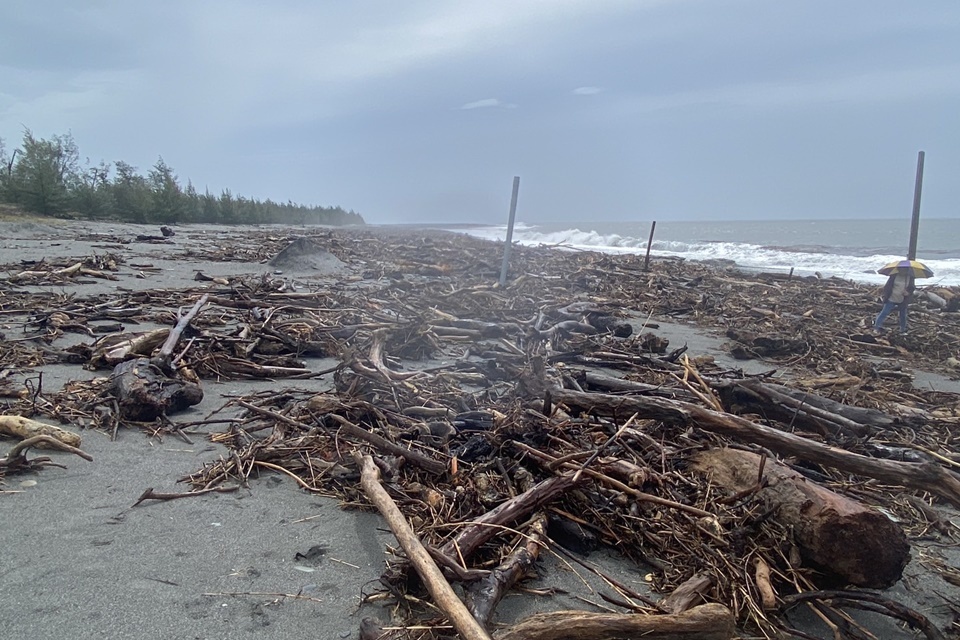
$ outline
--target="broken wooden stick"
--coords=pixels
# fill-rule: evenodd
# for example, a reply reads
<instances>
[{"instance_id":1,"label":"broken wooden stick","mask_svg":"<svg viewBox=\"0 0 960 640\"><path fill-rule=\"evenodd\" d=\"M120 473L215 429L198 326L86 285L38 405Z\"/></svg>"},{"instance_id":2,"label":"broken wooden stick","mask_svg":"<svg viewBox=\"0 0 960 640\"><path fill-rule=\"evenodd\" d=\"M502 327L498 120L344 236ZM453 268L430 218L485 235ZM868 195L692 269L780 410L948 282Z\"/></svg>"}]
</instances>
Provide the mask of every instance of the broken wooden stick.
<instances>
[{"instance_id":1,"label":"broken wooden stick","mask_svg":"<svg viewBox=\"0 0 960 640\"><path fill-rule=\"evenodd\" d=\"M446 472L448 466L443 462L439 461L391 442L384 437L366 430L338 415L331 413L327 415L340 425L340 431L345 434L364 441L370 443L383 453L388 453L399 456L411 463L433 474L442 474Z\"/></svg>"},{"instance_id":2,"label":"broken wooden stick","mask_svg":"<svg viewBox=\"0 0 960 640\"><path fill-rule=\"evenodd\" d=\"M588 469L582 469L581 465L565 462L561 462L558 466L578 472L582 471L586 475L600 482L632 496L638 501L650 503L687 512L700 517L713 517L714 514L699 508L659 497L639 490L603 473ZM537 459L552 464L560 461L552 456L520 442L513 442L514 446Z\"/></svg>"},{"instance_id":3,"label":"broken wooden stick","mask_svg":"<svg viewBox=\"0 0 960 640\"><path fill-rule=\"evenodd\" d=\"M152 486L146 489L132 506L135 507L147 500L167 501L177 499L197 496L212 493L227 493L237 491L240 486L231 486L229 487L215 487L180 493L165 493L155 492Z\"/></svg>"},{"instance_id":4,"label":"broken wooden stick","mask_svg":"<svg viewBox=\"0 0 960 640\"><path fill-rule=\"evenodd\" d=\"M426 586L438 608L442 610L464 640L491 640L490 636L459 599L395 503L379 482L380 473L371 456L354 452L354 457L361 470L361 484L368 498L380 512Z\"/></svg>"},{"instance_id":5,"label":"broken wooden stick","mask_svg":"<svg viewBox=\"0 0 960 640\"><path fill-rule=\"evenodd\" d=\"M705 599L704 594L714 586L715 581L713 577L707 573L702 572L696 574L677 587L668 595L657 603L657 608L667 613L677 614L691 609L698 604L702 604Z\"/></svg>"},{"instance_id":6,"label":"broken wooden stick","mask_svg":"<svg viewBox=\"0 0 960 640\"><path fill-rule=\"evenodd\" d=\"M440 551L453 558L468 558L482 545L501 531L500 526L511 524L539 509L576 485L571 474L549 478L537 484L527 491L505 502L466 524L459 534L444 545Z\"/></svg>"},{"instance_id":7,"label":"broken wooden stick","mask_svg":"<svg viewBox=\"0 0 960 640\"><path fill-rule=\"evenodd\" d=\"M163 370L167 372L172 371L172 366L171 359L175 346L183 332L204 305L207 303L208 295L204 294L185 315L180 318L176 325L169 333L165 341L154 359L157 365Z\"/></svg>"},{"instance_id":8,"label":"broken wooden stick","mask_svg":"<svg viewBox=\"0 0 960 640\"><path fill-rule=\"evenodd\" d=\"M53 465L49 458L45 457L27 461L26 451L35 446L42 445L77 455L89 461L93 461L93 457L81 450L64 443L48 435L37 435L17 443L10 451L5 458L0 458L0 472L24 470L41 466L45 464Z\"/></svg>"},{"instance_id":9,"label":"broken wooden stick","mask_svg":"<svg viewBox=\"0 0 960 640\"><path fill-rule=\"evenodd\" d=\"M489 626L495 609L506 593L531 569L538 558L541 550L545 546L547 523L546 513L541 512L536 515L528 528L528 533L525 544L520 545L498 566L474 585L467 593L467 606L476 620L485 627Z\"/></svg>"}]
</instances>

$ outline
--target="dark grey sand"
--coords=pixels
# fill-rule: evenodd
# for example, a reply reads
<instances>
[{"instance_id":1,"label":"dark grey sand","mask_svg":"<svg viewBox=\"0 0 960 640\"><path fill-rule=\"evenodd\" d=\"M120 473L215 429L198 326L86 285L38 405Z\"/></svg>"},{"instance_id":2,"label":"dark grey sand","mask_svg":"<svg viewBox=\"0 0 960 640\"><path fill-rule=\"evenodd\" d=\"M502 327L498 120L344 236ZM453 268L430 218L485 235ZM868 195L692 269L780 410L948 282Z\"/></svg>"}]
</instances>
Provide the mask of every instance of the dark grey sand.
<instances>
[{"instance_id":1,"label":"dark grey sand","mask_svg":"<svg viewBox=\"0 0 960 640\"><path fill-rule=\"evenodd\" d=\"M67 469L47 468L36 474L11 476L0 487L0 639L73 638L79 640L109 638L215 639L237 638L356 638L363 615L389 616L375 604L360 608L361 593L375 591L392 538L377 514L342 510L334 500L306 493L286 476L268 474L235 494L214 494L130 507L148 486L161 493L187 490L176 481L224 452L200 433L189 444L175 437L150 438L142 432L123 431L115 442L100 432L84 431L82 448L95 457L92 463L61 453L49 454ZM59 223L0 222L0 264L58 256L82 257L109 251L122 253L129 263L148 263L162 270L136 276L135 269L125 267L121 281L83 285L83 295L99 290L196 287L193 275L198 269L211 276L268 273L308 285L317 278L347 278L360 267L320 259L298 271L296 262L280 265L213 262L184 264L166 257L167 247L147 244L111 245L97 240L76 241L78 234L129 236L158 233L154 227L71 222ZM562 590L556 596L510 595L498 609L500 619L508 622L538 611L566 608L592 609L589 602L600 603L601 582L579 565L549 555L542 564L540 578L529 586ZM938 593L960 602L958 590L922 568L917 557L943 555L951 565L957 562L956 550L918 541L903 581L887 594L946 625L950 615ZM330 380L205 383L205 402L177 417L178 421L200 420L222 405L226 396L293 386L321 391ZM687 344L692 355L712 354L722 366L759 371L770 369L764 363L732 361L719 349L723 339L684 324L659 322L657 332L671 340L671 348ZM597 551L587 558L639 591L645 590L645 569ZM177 244L219 242L242 230L202 226L178 229ZM94 376L76 366L45 366L43 389L54 391L68 379ZM914 637L882 620L866 619L882 638ZM297 558L317 545L326 550L316 560ZM0 320L0 328L10 337L22 328ZM957 385L946 379L922 380L924 384ZM313 361L310 368L321 371L329 362ZM814 629L816 622L808 617L802 624ZM1 456L12 442L3 439ZM277 232L295 236L295 228Z\"/></svg>"}]
</instances>

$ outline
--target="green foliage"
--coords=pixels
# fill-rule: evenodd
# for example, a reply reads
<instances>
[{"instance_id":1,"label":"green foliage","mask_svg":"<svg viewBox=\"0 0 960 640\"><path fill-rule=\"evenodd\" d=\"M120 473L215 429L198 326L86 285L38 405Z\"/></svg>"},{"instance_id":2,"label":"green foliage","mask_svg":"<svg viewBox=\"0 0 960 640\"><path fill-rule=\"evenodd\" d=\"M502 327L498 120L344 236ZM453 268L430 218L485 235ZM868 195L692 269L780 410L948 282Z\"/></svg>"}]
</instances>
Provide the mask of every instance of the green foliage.
<instances>
[{"instance_id":1,"label":"green foliage","mask_svg":"<svg viewBox=\"0 0 960 640\"><path fill-rule=\"evenodd\" d=\"M187 200L177 181L177 177L171 168L166 165L161 157L148 174L151 191L153 212L159 222L167 224L174 224L180 222L187 208Z\"/></svg>"},{"instance_id":2,"label":"green foliage","mask_svg":"<svg viewBox=\"0 0 960 640\"><path fill-rule=\"evenodd\" d=\"M51 140L38 139L27 129L23 137L22 145L9 168L4 196L7 201L20 206L29 211L46 215L60 215L66 213L72 191L79 179L79 152L71 135L54 136Z\"/></svg>"},{"instance_id":3,"label":"green foliage","mask_svg":"<svg viewBox=\"0 0 960 640\"><path fill-rule=\"evenodd\" d=\"M337 207L319 207L257 200L236 196L227 188L218 198L206 190L201 196L190 181L183 188L175 171L160 158L144 177L135 167L123 161L90 165L80 168L78 147L69 133L46 140L36 138L27 129L21 147L8 153L0 138L0 202L15 204L29 211L46 215L66 215L74 213L83 218L123 220L128 222L172 224L182 222L201 222L231 224L249 224L270 223L341 225L365 223L358 213Z\"/></svg>"},{"instance_id":4,"label":"green foliage","mask_svg":"<svg viewBox=\"0 0 960 640\"><path fill-rule=\"evenodd\" d=\"M87 216L93 219L105 219L111 217L115 209L115 202L109 179L111 168L109 163L102 162L96 166L90 166L79 175L79 179L70 196L70 209L79 212L85 212Z\"/></svg>"},{"instance_id":5,"label":"green foliage","mask_svg":"<svg viewBox=\"0 0 960 640\"><path fill-rule=\"evenodd\" d=\"M115 165L116 175L110 187L114 201L114 214L118 219L129 222L143 223L150 222L152 201L152 195L147 180L136 172L136 168L122 161L117 161Z\"/></svg>"}]
</instances>

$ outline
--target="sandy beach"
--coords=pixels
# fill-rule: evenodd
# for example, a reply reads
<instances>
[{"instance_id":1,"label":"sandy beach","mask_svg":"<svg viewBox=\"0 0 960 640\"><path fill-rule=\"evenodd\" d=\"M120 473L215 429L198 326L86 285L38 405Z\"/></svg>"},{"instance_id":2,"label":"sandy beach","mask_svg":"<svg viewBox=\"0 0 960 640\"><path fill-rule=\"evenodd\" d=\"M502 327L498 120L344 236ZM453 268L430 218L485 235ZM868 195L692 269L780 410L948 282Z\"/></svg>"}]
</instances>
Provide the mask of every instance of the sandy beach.
<instances>
[{"instance_id":1,"label":"sandy beach","mask_svg":"<svg viewBox=\"0 0 960 640\"><path fill-rule=\"evenodd\" d=\"M298 357L306 372L328 372L286 380L201 376L204 401L169 418L187 426L179 433L120 428L115 441L91 421L62 425L80 433L92 463L62 452L33 451L64 466L0 477L0 636L7 638L158 638L181 639L318 637L356 639L363 616L390 619L389 601L361 604L362 597L383 589L378 582L394 537L372 509L341 508L341 500L320 489L309 492L288 475L260 469L238 491L133 505L147 488L176 494L190 489L184 479L230 454L227 448L209 439L228 421L243 419L240 406L224 406L233 398L297 389L307 395L333 390L338 357L314 354ZM405 276L449 278L451 291L459 284L443 264L431 270L402 258L388 265L373 240L384 235L411 243L434 232L412 229L231 228L203 225L175 228L176 234L164 241L155 226L12 218L0 223L0 262L7 276L0 286L0 329L7 344L33 344L39 329L36 312L7 304L16 293L42 296L47 313L80 301L136 293L154 297L166 312L123 324L123 332L162 328L188 308L199 290L221 298L257 283L285 294L323 291L331 301L374 290L381 296L391 278L402 298ZM627 321L638 331L650 328L674 349L686 345L689 358L706 357L718 370L737 370L748 376L775 370L772 379L783 382L854 374L854 367L830 372L804 369L801 349L794 358L735 358L717 318L702 317L694 308L699 296L752 296L760 309L767 293L784 283L753 275L744 289L732 271L729 291L692 292L689 313L668 314L654 299L619 300ZM876 371L902 373L902 393L933 393L944 410L956 413L960 404L958 373L947 360L951 343L934 352L920 342L936 331L957 333L956 317L923 308L914 313L916 333L852 345ZM923 613L945 630L954 617L947 602L960 603L960 590L920 561L936 557L949 566L957 567L955 510L941 503L948 534L913 538L911 560L901 581L885 594ZM508 624L538 611L597 607L604 584L597 576L552 555L544 559L538 579L524 586L557 592L509 596L497 610L497 621ZM88 382L110 373L52 359L28 365L8 358L2 363L6 413L18 410L29 396L52 399L69 382ZM649 570L601 549L587 556L633 589L654 597ZM92 257L114 265L97 275L52 280L17 275L45 269L44 263L70 264ZM94 342L104 334L65 329L43 344L60 353ZM330 252L289 254L283 262L268 261L298 236L311 236ZM882 638L913 638L915 634L868 613L864 622ZM502 247L492 244L474 271L495 281ZM862 335L873 309L864 286L861 324L846 333ZM404 363L407 368L452 366L443 357ZM604 277L601 267L583 273L585 290ZM371 246L370 256L337 254L349 242L351 247ZM797 626L816 629L817 621L801 611ZM181 305L169 309L170 292L183 292ZM233 323L225 306L216 313L223 326ZM803 315L806 308L756 312ZM15 443L3 437L0 456ZM683 306L662 294L662 305Z\"/></svg>"}]
</instances>

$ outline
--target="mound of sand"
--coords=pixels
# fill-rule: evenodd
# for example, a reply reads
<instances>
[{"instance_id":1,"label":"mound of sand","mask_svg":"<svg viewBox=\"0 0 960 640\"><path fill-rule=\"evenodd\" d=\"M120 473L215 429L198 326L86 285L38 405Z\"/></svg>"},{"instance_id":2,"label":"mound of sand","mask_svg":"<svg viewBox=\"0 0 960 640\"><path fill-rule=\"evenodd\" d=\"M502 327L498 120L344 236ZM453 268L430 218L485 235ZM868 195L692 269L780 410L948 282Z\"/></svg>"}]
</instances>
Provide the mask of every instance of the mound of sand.
<instances>
[{"instance_id":1,"label":"mound of sand","mask_svg":"<svg viewBox=\"0 0 960 640\"><path fill-rule=\"evenodd\" d=\"M283 270L290 271L330 273L337 272L345 268L346 264L322 247L315 241L309 238L299 237L269 261L270 265Z\"/></svg>"}]
</instances>

